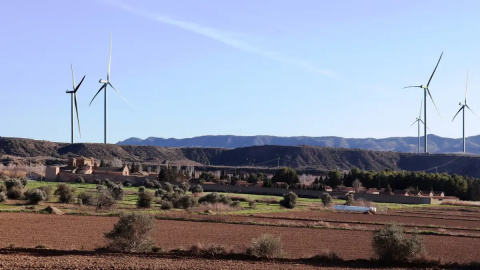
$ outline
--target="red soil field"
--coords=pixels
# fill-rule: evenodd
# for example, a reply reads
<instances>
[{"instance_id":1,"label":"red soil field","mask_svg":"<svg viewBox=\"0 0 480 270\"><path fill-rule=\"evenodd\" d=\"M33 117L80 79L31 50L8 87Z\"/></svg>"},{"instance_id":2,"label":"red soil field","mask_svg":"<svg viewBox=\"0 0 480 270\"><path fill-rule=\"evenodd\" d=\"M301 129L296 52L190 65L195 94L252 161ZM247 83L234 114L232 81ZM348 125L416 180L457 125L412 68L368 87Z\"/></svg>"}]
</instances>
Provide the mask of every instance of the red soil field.
<instances>
[{"instance_id":1,"label":"red soil field","mask_svg":"<svg viewBox=\"0 0 480 270\"><path fill-rule=\"evenodd\" d=\"M270 233L281 237L287 256L295 258L306 257L320 253L326 250L335 252L343 259L369 258L373 256L371 245L372 232L359 231L281 227L274 227L254 225L245 225L199 222L157 220L157 227L153 236L158 246L166 250L182 247L187 248L196 243L209 244L221 244L242 252L250 243L251 239L259 236L264 233ZM0 235L0 241L4 247L12 244L19 247L34 247L38 245L43 245L51 248L68 250L70 249L91 250L104 245L103 234L111 229L118 218L114 217L74 216L59 216L42 214L20 213L0 213L0 227L3 231ZM480 239L474 238L429 235L424 237L428 254L432 257L452 262L468 262L478 260L480 256Z\"/></svg>"}]
</instances>

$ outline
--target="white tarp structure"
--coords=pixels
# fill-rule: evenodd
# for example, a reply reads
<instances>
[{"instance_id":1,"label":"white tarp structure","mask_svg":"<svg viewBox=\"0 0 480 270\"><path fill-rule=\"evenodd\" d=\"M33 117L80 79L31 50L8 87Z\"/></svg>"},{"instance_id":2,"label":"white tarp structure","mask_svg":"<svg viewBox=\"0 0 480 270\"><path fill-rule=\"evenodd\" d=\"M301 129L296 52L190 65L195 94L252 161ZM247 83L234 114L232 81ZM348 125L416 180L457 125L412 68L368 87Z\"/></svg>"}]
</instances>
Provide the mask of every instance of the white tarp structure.
<instances>
[{"instance_id":1,"label":"white tarp structure","mask_svg":"<svg viewBox=\"0 0 480 270\"><path fill-rule=\"evenodd\" d=\"M335 205L333 206L334 210L344 211L361 212L366 212L370 211L371 212L376 213L376 208L374 207L369 207L353 206L339 205Z\"/></svg>"}]
</instances>

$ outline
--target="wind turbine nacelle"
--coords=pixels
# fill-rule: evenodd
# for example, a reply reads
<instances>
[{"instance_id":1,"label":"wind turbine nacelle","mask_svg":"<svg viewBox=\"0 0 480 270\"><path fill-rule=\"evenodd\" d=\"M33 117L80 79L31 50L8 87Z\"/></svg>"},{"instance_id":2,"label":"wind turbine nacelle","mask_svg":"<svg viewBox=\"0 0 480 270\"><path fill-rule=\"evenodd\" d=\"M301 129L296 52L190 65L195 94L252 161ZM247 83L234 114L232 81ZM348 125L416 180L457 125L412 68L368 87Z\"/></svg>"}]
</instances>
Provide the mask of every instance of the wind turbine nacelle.
<instances>
[{"instance_id":1,"label":"wind turbine nacelle","mask_svg":"<svg viewBox=\"0 0 480 270\"><path fill-rule=\"evenodd\" d=\"M100 79L99 82L100 83L108 83L108 81Z\"/></svg>"},{"instance_id":2,"label":"wind turbine nacelle","mask_svg":"<svg viewBox=\"0 0 480 270\"><path fill-rule=\"evenodd\" d=\"M421 84L421 88L426 89L427 87L428 86L422 85Z\"/></svg>"}]
</instances>

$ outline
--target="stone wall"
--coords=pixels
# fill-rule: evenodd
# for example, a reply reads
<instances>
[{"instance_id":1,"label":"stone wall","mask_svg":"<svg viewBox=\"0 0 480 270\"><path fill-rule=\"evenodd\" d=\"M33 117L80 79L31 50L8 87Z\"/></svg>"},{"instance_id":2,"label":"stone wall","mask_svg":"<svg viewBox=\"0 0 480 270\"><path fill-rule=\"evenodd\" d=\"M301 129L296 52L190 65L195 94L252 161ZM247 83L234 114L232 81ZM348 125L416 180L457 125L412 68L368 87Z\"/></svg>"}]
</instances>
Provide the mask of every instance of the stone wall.
<instances>
[{"instance_id":1,"label":"stone wall","mask_svg":"<svg viewBox=\"0 0 480 270\"><path fill-rule=\"evenodd\" d=\"M218 184L206 184L202 186L205 192L224 192L239 193L263 195L271 195L280 196L291 191L295 193L300 197L309 198L319 198L323 195L324 191L314 190L299 190L295 189L273 188L262 187L246 186L216 185ZM400 196L396 195L376 194L354 193L355 200L360 199L375 202L393 203L412 204L432 204L432 198L426 197ZM332 192L331 195L338 198L344 197L344 193L338 193Z\"/></svg>"}]
</instances>

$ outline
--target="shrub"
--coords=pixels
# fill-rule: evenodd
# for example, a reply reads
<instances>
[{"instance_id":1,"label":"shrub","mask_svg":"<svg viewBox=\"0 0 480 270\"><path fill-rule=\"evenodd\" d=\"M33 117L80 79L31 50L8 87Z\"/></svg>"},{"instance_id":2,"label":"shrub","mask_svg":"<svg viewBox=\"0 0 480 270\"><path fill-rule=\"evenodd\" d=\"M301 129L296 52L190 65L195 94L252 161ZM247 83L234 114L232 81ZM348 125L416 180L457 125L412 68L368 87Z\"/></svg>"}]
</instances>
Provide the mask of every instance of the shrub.
<instances>
[{"instance_id":1,"label":"shrub","mask_svg":"<svg viewBox=\"0 0 480 270\"><path fill-rule=\"evenodd\" d=\"M162 189L158 189L156 190L155 191L155 197L160 197L164 198L162 197L168 192Z\"/></svg>"},{"instance_id":2,"label":"shrub","mask_svg":"<svg viewBox=\"0 0 480 270\"><path fill-rule=\"evenodd\" d=\"M83 177L79 177L76 179L76 183L81 183L81 184L85 183L85 181Z\"/></svg>"},{"instance_id":3,"label":"shrub","mask_svg":"<svg viewBox=\"0 0 480 270\"><path fill-rule=\"evenodd\" d=\"M127 180L123 182L123 186L127 187L131 187L132 185L131 181Z\"/></svg>"},{"instance_id":4,"label":"shrub","mask_svg":"<svg viewBox=\"0 0 480 270\"><path fill-rule=\"evenodd\" d=\"M241 206L241 205L240 201L233 201L230 205L235 208L240 208Z\"/></svg>"},{"instance_id":5,"label":"shrub","mask_svg":"<svg viewBox=\"0 0 480 270\"><path fill-rule=\"evenodd\" d=\"M28 197L28 200L30 204L37 204L42 201L44 201L47 199L47 195L44 191L39 189L35 189Z\"/></svg>"},{"instance_id":6,"label":"shrub","mask_svg":"<svg viewBox=\"0 0 480 270\"><path fill-rule=\"evenodd\" d=\"M169 210L173 208L173 203L170 201L164 200L161 202L161 206L160 206L162 210Z\"/></svg>"},{"instance_id":7,"label":"shrub","mask_svg":"<svg viewBox=\"0 0 480 270\"><path fill-rule=\"evenodd\" d=\"M97 179L95 179L91 182L94 184L99 185L101 184L101 180Z\"/></svg>"},{"instance_id":8,"label":"shrub","mask_svg":"<svg viewBox=\"0 0 480 270\"><path fill-rule=\"evenodd\" d=\"M180 197L182 196L182 194L174 192L169 192L165 193L162 197L163 200L167 200L172 201L172 202L176 200Z\"/></svg>"},{"instance_id":9,"label":"shrub","mask_svg":"<svg viewBox=\"0 0 480 270\"><path fill-rule=\"evenodd\" d=\"M28 199L28 197L32 194L35 189L31 189L24 191L23 196L23 197Z\"/></svg>"},{"instance_id":10,"label":"shrub","mask_svg":"<svg viewBox=\"0 0 480 270\"><path fill-rule=\"evenodd\" d=\"M5 202L7 198L6 194L2 191L1 193L0 191L0 202Z\"/></svg>"},{"instance_id":11,"label":"shrub","mask_svg":"<svg viewBox=\"0 0 480 270\"><path fill-rule=\"evenodd\" d=\"M71 187L70 187L66 184L63 183L58 185L56 191L55 189L54 195L60 196L59 197L59 202L64 203L71 203L75 201L75 188Z\"/></svg>"},{"instance_id":12,"label":"shrub","mask_svg":"<svg viewBox=\"0 0 480 270\"><path fill-rule=\"evenodd\" d=\"M130 213L128 214L122 214L118 222L114 226L113 230L105 234L108 242L107 249L116 251L129 252L150 252L154 246L154 241L150 239L149 235L154 227L154 219L149 215L141 213Z\"/></svg>"},{"instance_id":13,"label":"shrub","mask_svg":"<svg viewBox=\"0 0 480 270\"><path fill-rule=\"evenodd\" d=\"M52 194L53 189L52 186L42 186L37 188L39 189L45 192L45 193L47 197L45 200L46 201L48 201L50 198Z\"/></svg>"},{"instance_id":14,"label":"shrub","mask_svg":"<svg viewBox=\"0 0 480 270\"><path fill-rule=\"evenodd\" d=\"M176 208L180 208L187 209L196 205L196 199L192 196L186 195L184 195L180 197L173 202L173 206Z\"/></svg>"},{"instance_id":15,"label":"shrub","mask_svg":"<svg viewBox=\"0 0 480 270\"><path fill-rule=\"evenodd\" d=\"M190 188L190 186L188 182L182 182L179 187L184 191L185 194Z\"/></svg>"},{"instance_id":16,"label":"shrub","mask_svg":"<svg viewBox=\"0 0 480 270\"><path fill-rule=\"evenodd\" d=\"M178 194L181 195L185 194L185 191L182 189L176 186L175 186L173 190L173 192Z\"/></svg>"},{"instance_id":17,"label":"shrub","mask_svg":"<svg viewBox=\"0 0 480 270\"><path fill-rule=\"evenodd\" d=\"M404 229L400 225L394 224L388 224L374 232L372 245L376 255L381 260L389 262L406 262L414 259L422 255L425 251L422 239L416 232L410 239L405 237Z\"/></svg>"},{"instance_id":18,"label":"shrub","mask_svg":"<svg viewBox=\"0 0 480 270\"><path fill-rule=\"evenodd\" d=\"M80 204L80 200L81 201L83 205L88 205L90 206L95 205L95 200L92 194L86 192L82 192L78 194L77 199Z\"/></svg>"},{"instance_id":19,"label":"shrub","mask_svg":"<svg viewBox=\"0 0 480 270\"><path fill-rule=\"evenodd\" d=\"M144 181L144 187L147 188L152 188L156 187L154 185L154 183L150 182L148 179Z\"/></svg>"},{"instance_id":20,"label":"shrub","mask_svg":"<svg viewBox=\"0 0 480 270\"><path fill-rule=\"evenodd\" d=\"M248 204L250 208L255 209L256 208L256 204L255 201L249 201Z\"/></svg>"},{"instance_id":21,"label":"shrub","mask_svg":"<svg viewBox=\"0 0 480 270\"><path fill-rule=\"evenodd\" d=\"M21 182L23 187L26 187L28 183L28 178L24 177L22 177L21 179L20 177L20 182Z\"/></svg>"},{"instance_id":22,"label":"shrub","mask_svg":"<svg viewBox=\"0 0 480 270\"><path fill-rule=\"evenodd\" d=\"M137 206L137 207L142 208L150 208L152 204L154 197L153 193L151 193L147 191L143 192L138 193Z\"/></svg>"},{"instance_id":23,"label":"shrub","mask_svg":"<svg viewBox=\"0 0 480 270\"><path fill-rule=\"evenodd\" d=\"M328 206L331 205L331 204L333 200L329 193L324 193L321 198L321 200L324 206Z\"/></svg>"},{"instance_id":24,"label":"shrub","mask_svg":"<svg viewBox=\"0 0 480 270\"><path fill-rule=\"evenodd\" d=\"M289 193L283 195L283 200L280 201L280 205L281 205L286 208L293 209L296 205L298 196L293 192L289 192Z\"/></svg>"},{"instance_id":25,"label":"shrub","mask_svg":"<svg viewBox=\"0 0 480 270\"><path fill-rule=\"evenodd\" d=\"M23 197L22 190L20 188L16 187L11 187L13 188L8 189L6 194L9 199L17 199L17 200L22 198Z\"/></svg>"},{"instance_id":26,"label":"shrub","mask_svg":"<svg viewBox=\"0 0 480 270\"><path fill-rule=\"evenodd\" d=\"M96 200L96 208L99 209L110 209L114 207L116 203L116 200L112 197L111 193L107 190L102 190L101 192L100 190Z\"/></svg>"},{"instance_id":27,"label":"shrub","mask_svg":"<svg viewBox=\"0 0 480 270\"><path fill-rule=\"evenodd\" d=\"M140 186L138 190L139 193L141 193L145 192L146 189L145 186Z\"/></svg>"},{"instance_id":28,"label":"shrub","mask_svg":"<svg viewBox=\"0 0 480 270\"><path fill-rule=\"evenodd\" d=\"M158 189L160 189L162 187L159 181L158 180L154 180L152 181L153 187L153 188Z\"/></svg>"},{"instance_id":29,"label":"shrub","mask_svg":"<svg viewBox=\"0 0 480 270\"><path fill-rule=\"evenodd\" d=\"M192 245L187 252L191 255L198 256L202 256L206 257L213 258L220 255L226 255L230 253L227 249L227 248L221 245L214 245L204 246L201 244L194 244L196 245Z\"/></svg>"},{"instance_id":30,"label":"shrub","mask_svg":"<svg viewBox=\"0 0 480 270\"><path fill-rule=\"evenodd\" d=\"M349 206L354 205L354 195L353 193L349 193L346 197L346 205Z\"/></svg>"},{"instance_id":31,"label":"shrub","mask_svg":"<svg viewBox=\"0 0 480 270\"><path fill-rule=\"evenodd\" d=\"M201 197L198 201L200 203L220 203L229 204L231 203L231 199L222 194L220 196L218 193L214 192Z\"/></svg>"},{"instance_id":32,"label":"shrub","mask_svg":"<svg viewBox=\"0 0 480 270\"><path fill-rule=\"evenodd\" d=\"M122 185L120 184L114 184L110 186L109 189L110 192L112 197L116 200L123 200L124 194L124 190Z\"/></svg>"},{"instance_id":33,"label":"shrub","mask_svg":"<svg viewBox=\"0 0 480 270\"><path fill-rule=\"evenodd\" d=\"M106 178L103 183L103 186L104 184L107 188L111 188L115 186L116 184L107 178Z\"/></svg>"},{"instance_id":34,"label":"shrub","mask_svg":"<svg viewBox=\"0 0 480 270\"><path fill-rule=\"evenodd\" d=\"M7 189L6 188L4 184L0 182L0 192L6 192Z\"/></svg>"},{"instance_id":35,"label":"shrub","mask_svg":"<svg viewBox=\"0 0 480 270\"><path fill-rule=\"evenodd\" d=\"M24 186L22 182L19 179L13 178L4 182L5 184L6 189L9 190L14 187L21 190Z\"/></svg>"},{"instance_id":36,"label":"shrub","mask_svg":"<svg viewBox=\"0 0 480 270\"><path fill-rule=\"evenodd\" d=\"M191 188L191 192L195 194L196 193L203 193L203 189L201 185L198 184L196 185Z\"/></svg>"},{"instance_id":37,"label":"shrub","mask_svg":"<svg viewBox=\"0 0 480 270\"><path fill-rule=\"evenodd\" d=\"M173 192L174 186L171 184L167 182L165 184L164 182L163 189L166 190L168 192Z\"/></svg>"},{"instance_id":38,"label":"shrub","mask_svg":"<svg viewBox=\"0 0 480 270\"><path fill-rule=\"evenodd\" d=\"M253 255L258 257L275 258L283 257L284 256L281 239L274 236L270 234L264 234L257 238L253 239L250 247L247 251L248 254Z\"/></svg>"}]
</instances>

